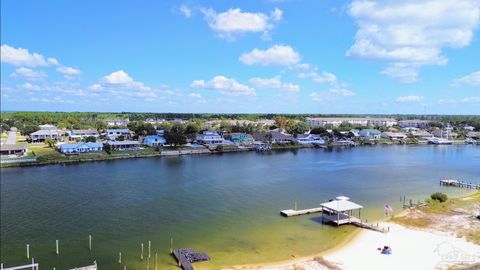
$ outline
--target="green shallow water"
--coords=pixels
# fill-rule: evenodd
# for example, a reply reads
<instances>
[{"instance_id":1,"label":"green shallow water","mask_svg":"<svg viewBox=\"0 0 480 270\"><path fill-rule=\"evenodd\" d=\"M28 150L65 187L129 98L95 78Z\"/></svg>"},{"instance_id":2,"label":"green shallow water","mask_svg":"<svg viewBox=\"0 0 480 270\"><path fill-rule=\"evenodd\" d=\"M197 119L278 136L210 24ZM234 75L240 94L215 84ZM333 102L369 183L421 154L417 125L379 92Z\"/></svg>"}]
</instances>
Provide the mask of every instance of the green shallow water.
<instances>
[{"instance_id":1,"label":"green shallow water","mask_svg":"<svg viewBox=\"0 0 480 270\"><path fill-rule=\"evenodd\" d=\"M480 183L480 146L377 146L329 151L309 149L261 154L251 153L138 159L68 165L56 165L26 168L1 169L1 262L9 266L27 262L25 244L31 244L30 254L40 263L41 269L65 269L88 264L96 260L102 269L145 269L148 260L140 261L140 244L144 243L146 257L148 241L152 242L152 266L154 253L158 251L159 269L177 269L174 261L168 254L171 235L176 247L191 247L208 253L212 258L211 262L196 264L199 268L218 269L224 266L277 261L318 253L336 245L355 231L351 226L334 227L320 224L317 215L288 218L281 218L278 210L292 208L296 200L299 208L315 207L325 200L342 194L365 206L362 217L373 221L382 219L384 214L383 205L389 202L397 212L401 210L400 196L404 195L414 200L423 199L438 190L453 196L467 195L469 191L438 186L438 180L446 176ZM93 235L93 251L88 250L88 234ZM60 241L60 256L54 254L56 238ZM118 262L118 252L122 252L122 266Z\"/></svg>"}]
</instances>

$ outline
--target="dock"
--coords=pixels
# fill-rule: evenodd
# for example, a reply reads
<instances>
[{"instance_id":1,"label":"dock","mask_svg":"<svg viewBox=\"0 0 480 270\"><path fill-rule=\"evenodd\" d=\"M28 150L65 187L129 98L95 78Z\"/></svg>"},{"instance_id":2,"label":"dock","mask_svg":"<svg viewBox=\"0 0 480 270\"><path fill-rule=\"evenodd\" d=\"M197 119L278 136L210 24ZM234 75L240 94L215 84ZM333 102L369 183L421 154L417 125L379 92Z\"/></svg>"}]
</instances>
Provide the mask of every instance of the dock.
<instances>
[{"instance_id":1,"label":"dock","mask_svg":"<svg viewBox=\"0 0 480 270\"><path fill-rule=\"evenodd\" d=\"M95 264L93 265L81 267L77 267L69 270L97 270L97 265Z\"/></svg>"},{"instance_id":2,"label":"dock","mask_svg":"<svg viewBox=\"0 0 480 270\"><path fill-rule=\"evenodd\" d=\"M480 184L469 183L464 181L461 181L453 179L444 179L440 180L440 185L445 186L450 186L459 188L472 189L476 190L480 190Z\"/></svg>"},{"instance_id":3,"label":"dock","mask_svg":"<svg viewBox=\"0 0 480 270\"><path fill-rule=\"evenodd\" d=\"M200 252L200 253L195 252L194 249L190 248L187 248L183 249L175 249L172 253L179 265L183 270L194 270L192 263L198 262L201 261L206 261L210 260L210 257L205 253Z\"/></svg>"},{"instance_id":4,"label":"dock","mask_svg":"<svg viewBox=\"0 0 480 270\"><path fill-rule=\"evenodd\" d=\"M322 211L322 207L317 207L319 208L314 208L299 210L289 209L285 210L281 210L280 213L283 216L288 217L302 215L308 214L321 212Z\"/></svg>"}]
</instances>

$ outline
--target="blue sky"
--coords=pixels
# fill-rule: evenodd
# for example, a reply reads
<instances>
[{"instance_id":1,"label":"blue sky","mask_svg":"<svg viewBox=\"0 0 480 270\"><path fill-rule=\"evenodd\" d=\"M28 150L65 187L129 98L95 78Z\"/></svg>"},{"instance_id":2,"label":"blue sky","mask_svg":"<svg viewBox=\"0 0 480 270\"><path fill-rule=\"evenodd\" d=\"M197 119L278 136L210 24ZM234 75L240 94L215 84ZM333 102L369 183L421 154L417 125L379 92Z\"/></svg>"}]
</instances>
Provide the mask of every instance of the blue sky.
<instances>
[{"instance_id":1,"label":"blue sky","mask_svg":"<svg viewBox=\"0 0 480 270\"><path fill-rule=\"evenodd\" d=\"M96 111L193 112L258 113L379 113L480 114L480 0L411 1L336 0L177 1L39 1L7 0L1 2L1 110Z\"/></svg>"}]
</instances>

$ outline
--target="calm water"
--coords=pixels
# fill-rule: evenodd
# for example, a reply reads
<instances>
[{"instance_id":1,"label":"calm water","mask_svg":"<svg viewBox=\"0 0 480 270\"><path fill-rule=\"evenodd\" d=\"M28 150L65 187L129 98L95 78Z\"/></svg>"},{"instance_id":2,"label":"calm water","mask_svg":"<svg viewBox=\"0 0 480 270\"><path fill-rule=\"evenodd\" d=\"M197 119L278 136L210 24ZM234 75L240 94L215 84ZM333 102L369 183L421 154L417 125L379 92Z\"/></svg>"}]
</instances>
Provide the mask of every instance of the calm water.
<instances>
[{"instance_id":1,"label":"calm water","mask_svg":"<svg viewBox=\"0 0 480 270\"><path fill-rule=\"evenodd\" d=\"M140 262L140 243L144 243L146 257L148 241L152 241L152 256L157 251L161 269L176 269L174 260L168 256L169 240L173 235L175 246L192 247L206 252L214 259L210 262L197 264L200 268L217 269L222 266L283 260L296 256L310 255L332 247L356 230L348 225L337 228L320 224L315 215L287 219L279 216L279 210L293 207L295 201L301 207L315 207L325 200L342 194L365 206L363 217L372 220L383 218L383 203L390 203L396 211L400 210L400 196L404 195L415 200L424 198L435 191L441 191L453 196L465 195L468 191L452 188L443 188L438 185L439 178L448 177L480 182L480 146L387 146L383 147L367 147L330 151L310 149L263 154L251 153L140 159L67 165L54 165L40 167L1 169L1 262L8 266L26 262L26 243L31 245L30 254L38 260L42 269L64 269L88 264L96 260L103 269L123 269L123 263L130 269L146 269L147 260ZM60 241L60 256L54 255L56 238ZM88 250L88 234L93 235L93 251ZM122 252L122 265L117 264L118 252Z\"/></svg>"}]
</instances>

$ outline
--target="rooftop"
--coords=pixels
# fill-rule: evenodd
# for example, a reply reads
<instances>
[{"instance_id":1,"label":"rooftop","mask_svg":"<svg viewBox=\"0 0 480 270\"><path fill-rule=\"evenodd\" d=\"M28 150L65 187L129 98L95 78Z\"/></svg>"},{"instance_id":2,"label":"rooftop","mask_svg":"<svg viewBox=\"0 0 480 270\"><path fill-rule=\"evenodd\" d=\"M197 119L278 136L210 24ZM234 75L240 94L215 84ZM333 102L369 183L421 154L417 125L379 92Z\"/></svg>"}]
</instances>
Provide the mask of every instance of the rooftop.
<instances>
[{"instance_id":1,"label":"rooftop","mask_svg":"<svg viewBox=\"0 0 480 270\"><path fill-rule=\"evenodd\" d=\"M360 205L353 202L349 200L340 199L336 199L329 202L323 203L320 205L323 207L336 212L342 212L346 211L360 209L364 207Z\"/></svg>"}]
</instances>

